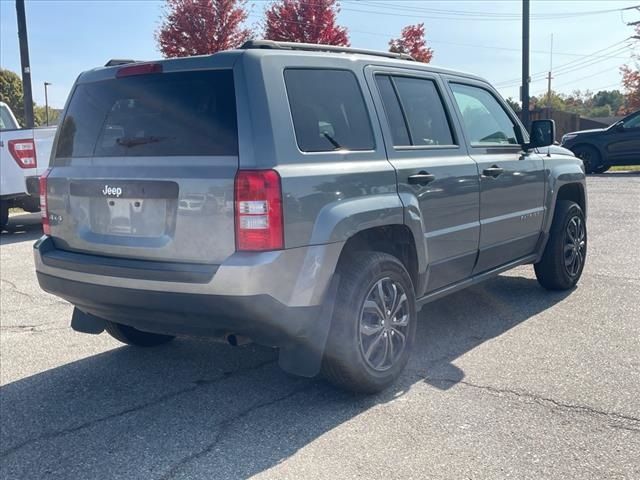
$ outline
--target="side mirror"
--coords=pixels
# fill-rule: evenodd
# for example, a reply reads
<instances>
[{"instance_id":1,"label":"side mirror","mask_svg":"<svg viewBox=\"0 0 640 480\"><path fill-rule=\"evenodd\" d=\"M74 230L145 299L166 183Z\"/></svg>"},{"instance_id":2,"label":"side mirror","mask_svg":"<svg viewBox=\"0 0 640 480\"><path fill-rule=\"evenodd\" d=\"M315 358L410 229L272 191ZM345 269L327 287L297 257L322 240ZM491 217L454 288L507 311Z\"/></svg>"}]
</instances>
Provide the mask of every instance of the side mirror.
<instances>
[{"instance_id":1,"label":"side mirror","mask_svg":"<svg viewBox=\"0 0 640 480\"><path fill-rule=\"evenodd\" d=\"M530 134L530 143L525 146L529 149L540 147L544 147L552 145L555 139L555 121L548 119L536 120L531 123Z\"/></svg>"},{"instance_id":2,"label":"side mirror","mask_svg":"<svg viewBox=\"0 0 640 480\"><path fill-rule=\"evenodd\" d=\"M621 121L614 126L614 130L617 132L621 133L625 131L624 123Z\"/></svg>"}]
</instances>

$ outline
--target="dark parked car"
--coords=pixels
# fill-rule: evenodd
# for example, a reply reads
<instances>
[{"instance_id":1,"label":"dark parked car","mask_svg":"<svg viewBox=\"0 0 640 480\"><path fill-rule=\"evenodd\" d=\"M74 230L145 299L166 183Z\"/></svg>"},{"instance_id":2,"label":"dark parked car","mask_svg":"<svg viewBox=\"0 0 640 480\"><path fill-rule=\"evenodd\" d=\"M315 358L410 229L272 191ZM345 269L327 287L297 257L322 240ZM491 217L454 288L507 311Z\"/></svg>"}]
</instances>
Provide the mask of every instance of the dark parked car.
<instances>
[{"instance_id":1,"label":"dark parked car","mask_svg":"<svg viewBox=\"0 0 640 480\"><path fill-rule=\"evenodd\" d=\"M602 173L615 165L640 165L640 110L606 128L580 131L568 133L562 137L562 146L571 150L578 157L582 159L585 166L586 173Z\"/></svg>"}]
</instances>

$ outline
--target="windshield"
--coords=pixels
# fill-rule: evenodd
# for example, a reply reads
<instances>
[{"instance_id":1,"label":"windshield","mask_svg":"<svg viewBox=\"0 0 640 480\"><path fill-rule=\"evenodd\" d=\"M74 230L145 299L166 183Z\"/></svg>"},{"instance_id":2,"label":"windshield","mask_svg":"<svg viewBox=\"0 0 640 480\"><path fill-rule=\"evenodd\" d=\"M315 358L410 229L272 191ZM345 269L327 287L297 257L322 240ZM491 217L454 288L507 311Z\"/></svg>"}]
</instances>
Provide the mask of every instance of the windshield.
<instances>
[{"instance_id":1,"label":"windshield","mask_svg":"<svg viewBox=\"0 0 640 480\"><path fill-rule=\"evenodd\" d=\"M235 100L232 70L184 72L134 76L76 85L67 113L61 124L61 130L56 149L56 158L67 157L118 156L227 155L237 155L237 134Z\"/></svg>"}]
</instances>

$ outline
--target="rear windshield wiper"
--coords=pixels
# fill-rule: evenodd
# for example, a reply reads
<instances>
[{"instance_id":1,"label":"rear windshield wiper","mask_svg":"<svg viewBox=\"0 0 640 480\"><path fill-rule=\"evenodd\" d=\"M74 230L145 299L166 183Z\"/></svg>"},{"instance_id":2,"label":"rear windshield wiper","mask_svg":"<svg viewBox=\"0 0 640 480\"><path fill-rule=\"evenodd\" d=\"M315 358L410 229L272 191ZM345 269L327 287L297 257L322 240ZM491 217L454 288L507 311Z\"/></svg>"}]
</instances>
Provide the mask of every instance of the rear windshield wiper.
<instances>
[{"instance_id":1,"label":"rear windshield wiper","mask_svg":"<svg viewBox=\"0 0 640 480\"><path fill-rule=\"evenodd\" d=\"M334 146L336 150L338 150L342 149L342 146L329 134L325 132L322 132L322 135Z\"/></svg>"},{"instance_id":2,"label":"rear windshield wiper","mask_svg":"<svg viewBox=\"0 0 640 480\"><path fill-rule=\"evenodd\" d=\"M130 137L118 138L116 141L117 144L124 147L133 147L146 144L155 143L162 141L170 137L145 136L147 137Z\"/></svg>"}]
</instances>

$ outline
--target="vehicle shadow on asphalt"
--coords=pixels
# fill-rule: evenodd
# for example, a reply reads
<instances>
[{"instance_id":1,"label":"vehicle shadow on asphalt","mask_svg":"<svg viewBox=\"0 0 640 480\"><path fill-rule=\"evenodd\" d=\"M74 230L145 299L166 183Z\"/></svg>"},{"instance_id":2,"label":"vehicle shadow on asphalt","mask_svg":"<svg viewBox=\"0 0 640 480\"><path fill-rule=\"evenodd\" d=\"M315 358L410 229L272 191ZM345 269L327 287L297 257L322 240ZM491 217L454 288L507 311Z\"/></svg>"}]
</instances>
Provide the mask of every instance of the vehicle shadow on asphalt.
<instances>
[{"instance_id":1,"label":"vehicle shadow on asphalt","mask_svg":"<svg viewBox=\"0 0 640 480\"><path fill-rule=\"evenodd\" d=\"M36 241L42 234L41 220L40 213L35 213L33 214L26 214L12 215L9 219L7 226L0 232L0 245L5 245L27 241Z\"/></svg>"},{"instance_id":2,"label":"vehicle shadow on asphalt","mask_svg":"<svg viewBox=\"0 0 640 480\"><path fill-rule=\"evenodd\" d=\"M545 292L533 279L517 276L502 276L428 305L422 310L415 349L407 371L393 387L376 396L356 396L336 390L321 380L290 377L278 370L276 351L252 345L235 348L198 339L182 339L154 349L117 348L16 381L0 388L2 416L0 444L1 478L134 478L243 479L270 469L330 431L371 408L390 402L406 393L415 384L423 381L445 391L464 378L464 372L451 362L490 339L495 338L562 300L568 293ZM85 337L73 332L71 347L80 349Z\"/></svg>"}]
</instances>

